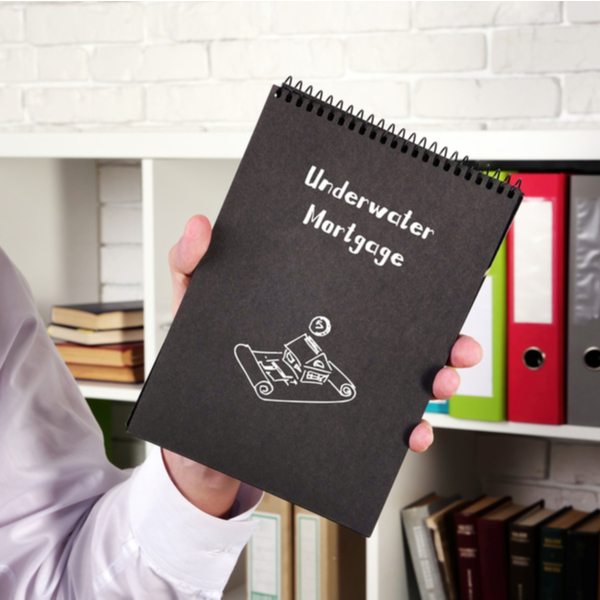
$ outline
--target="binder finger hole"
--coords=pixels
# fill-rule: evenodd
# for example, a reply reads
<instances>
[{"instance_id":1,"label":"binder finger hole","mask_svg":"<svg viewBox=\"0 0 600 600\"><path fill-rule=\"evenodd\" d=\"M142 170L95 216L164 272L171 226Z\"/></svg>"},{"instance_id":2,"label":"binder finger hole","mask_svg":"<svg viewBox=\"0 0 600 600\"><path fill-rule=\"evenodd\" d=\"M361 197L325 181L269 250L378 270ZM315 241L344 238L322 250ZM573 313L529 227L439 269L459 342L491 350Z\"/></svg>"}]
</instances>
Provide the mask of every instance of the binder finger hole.
<instances>
[{"instance_id":1,"label":"binder finger hole","mask_svg":"<svg viewBox=\"0 0 600 600\"><path fill-rule=\"evenodd\" d=\"M523 354L523 362L528 369L533 370L538 370L544 365L545 359L545 355L539 348L533 347L529 347Z\"/></svg>"},{"instance_id":2,"label":"binder finger hole","mask_svg":"<svg viewBox=\"0 0 600 600\"><path fill-rule=\"evenodd\" d=\"M583 355L584 366L585 365L587 369L594 371L600 371L600 348L596 347L591 347L586 350Z\"/></svg>"}]
</instances>

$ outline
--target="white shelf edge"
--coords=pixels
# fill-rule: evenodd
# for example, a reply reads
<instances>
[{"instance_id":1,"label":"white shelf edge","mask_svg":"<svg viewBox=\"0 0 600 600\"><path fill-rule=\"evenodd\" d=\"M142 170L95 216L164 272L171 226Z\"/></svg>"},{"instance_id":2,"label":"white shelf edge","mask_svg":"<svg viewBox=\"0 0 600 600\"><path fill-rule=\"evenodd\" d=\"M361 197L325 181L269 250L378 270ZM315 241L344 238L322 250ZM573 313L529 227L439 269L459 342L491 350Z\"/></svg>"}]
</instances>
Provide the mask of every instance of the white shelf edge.
<instances>
[{"instance_id":1,"label":"white shelf edge","mask_svg":"<svg viewBox=\"0 0 600 600\"><path fill-rule=\"evenodd\" d=\"M145 131L132 133L112 132L95 133L81 132L59 133L0 133L0 157L120 159L164 158L214 159L241 158L249 142L251 132L222 132L166 133ZM514 130L498 131L422 130L429 147L434 140L440 148L448 145L450 155L455 149L461 158L467 154L473 159L482 160L589 160L600 156L600 132L579 130ZM418 134L418 123L415 128Z\"/></svg>"},{"instance_id":2,"label":"white shelf edge","mask_svg":"<svg viewBox=\"0 0 600 600\"><path fill-rule=\"evenodd\" d=\"M425 412L424 417L434 428L438 428L519 435L581 441L600 441L600 428L572 425L547 425L512 422L508 421L496 422L480 421L455 418L444 414Z\"/></svg>"},{"instance_id":3,"label":"white shelf edge","mask_svg":"<svg viewBox=\"0 0 600 600\"><path fill-rule=\"evenodd\" d=\"M111 400L129 402L136 402L142 388L142 384L126 384L102 382L85 381L78 381L79 389L84 397L90 399L96 399Z\"/></svg>"},{"instance_id":4,"label":"white shelf edge","mask_svg":"<svg viewBox=\"0 0 600 600\"><path fill-rule=\"evenodd\" d=\"M220 133L156 133L148 132L130 133L16 133L0 134L0 157L15 158L70 158L115 159L172 158L181 159L192 158L213 159L241 158L247 146L251 134L226 132Z\"/></svg>"}]
</instances>

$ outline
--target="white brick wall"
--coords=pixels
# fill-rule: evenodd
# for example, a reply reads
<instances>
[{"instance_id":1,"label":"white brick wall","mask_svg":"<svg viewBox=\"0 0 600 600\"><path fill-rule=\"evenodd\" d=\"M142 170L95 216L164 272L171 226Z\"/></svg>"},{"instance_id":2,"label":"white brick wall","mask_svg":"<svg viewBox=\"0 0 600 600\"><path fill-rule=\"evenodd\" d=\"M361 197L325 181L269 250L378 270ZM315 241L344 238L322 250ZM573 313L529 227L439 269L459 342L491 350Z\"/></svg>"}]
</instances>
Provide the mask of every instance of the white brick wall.
<instances>
[{"instance_id":1,"label":"white brick wall","mask_svg":"<svg viewBox=\"0 0 600 600\"><path fill-rule=\"evenodd\" d=\"M527 505L544 498L547 507L555 509L568 505L581 510L591 511L600 506L600 444L567 442L526 437L479 433L477 437L477 471L481 481L483 492L492 495L511 495L515 503Z\"/></svg>"},{"instance_id":2,"label":"white brick wall","mask_svg":"<svg viewBox=\"0 0 600 600\"><path fill-rule=\"evenodd\" d=\"M143 38L143 4L134 2L94 2L86 3L74 2L56 3L35 3L25 6L26 38L31 44L46 45L81 43L124 42L141 42Z\"/></svg>"},{"instance_id":3,"label":"white brick wall","mask_svg":"<svg viewBox=\"0 0 600 600\"><path fill-rule=\"evenodd\" d=\"M0 2L0 131L92 130L249 130L255 122L269 87L290 75L356 107L367 101L364 109L412 131L435 128L572 128L599 127L600 2L401 2L122 2Z\"/></svg>"},{"instance_id":4,"label":"white brick wall","mask_svg":"<svg viewBox=\"0 0 600 600\"><path fill-rule=\"evenodd\" d=\"M17 122L22 120L23 116L22 99L21 100L22 93L20 89L15 87L4 87L0 89L0 122Z\"/></svg>"}]
</instances>

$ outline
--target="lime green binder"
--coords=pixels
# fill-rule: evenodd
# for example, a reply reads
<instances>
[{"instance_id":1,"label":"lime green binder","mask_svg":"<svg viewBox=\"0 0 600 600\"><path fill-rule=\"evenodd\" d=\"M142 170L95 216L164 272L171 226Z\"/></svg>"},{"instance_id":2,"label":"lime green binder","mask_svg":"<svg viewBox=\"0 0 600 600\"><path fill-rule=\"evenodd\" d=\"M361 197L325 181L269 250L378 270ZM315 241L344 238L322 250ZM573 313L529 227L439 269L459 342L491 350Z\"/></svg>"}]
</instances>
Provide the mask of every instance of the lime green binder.
<instances>
[{"instance_id":1,"label":"lime green binder","mask_svg":"<svg viewBox=\"0 0 600 600\"><path fill-rule=\"evenodd\" d=\"M463 333L470 335L479 341L484 349L484 356L480 364L471 369L458 369L462 379L458 394L449 400L449 416L466 419L493 421L501 421L506 419L506 389L507 363L506 359L507 343L507 254L505 241L499 250L463 329Z\"/></svg>"}]
</instances>

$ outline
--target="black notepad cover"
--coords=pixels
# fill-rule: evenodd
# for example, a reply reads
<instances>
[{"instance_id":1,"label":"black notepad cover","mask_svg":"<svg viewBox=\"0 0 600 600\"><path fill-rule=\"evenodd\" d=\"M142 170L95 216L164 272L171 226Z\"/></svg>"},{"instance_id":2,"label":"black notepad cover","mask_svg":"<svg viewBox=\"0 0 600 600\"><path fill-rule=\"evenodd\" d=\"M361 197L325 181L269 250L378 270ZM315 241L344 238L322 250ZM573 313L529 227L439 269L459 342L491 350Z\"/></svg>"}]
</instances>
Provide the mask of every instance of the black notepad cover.
<instances>
[{"instance_id":1,"label":"black notepad cover","mask_svg":"<svg viewBox=\"0 0 600 600\"><path fill-rule=\"evenodd\" d=\"M430 397L435 374L443 366L521 199L520 191L385 131L285 84L272 89L216 223L209 250L195 272L181 306L128 424L131 433L212 467L370 536L408 448L408 435L419 422Z\"/></svg>"}]
</instances>

